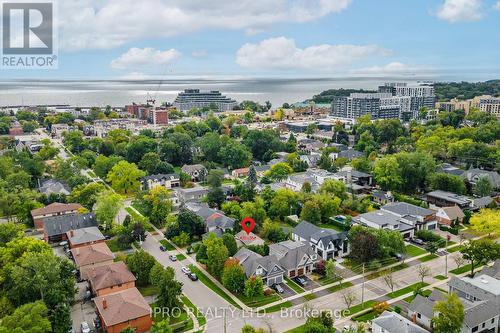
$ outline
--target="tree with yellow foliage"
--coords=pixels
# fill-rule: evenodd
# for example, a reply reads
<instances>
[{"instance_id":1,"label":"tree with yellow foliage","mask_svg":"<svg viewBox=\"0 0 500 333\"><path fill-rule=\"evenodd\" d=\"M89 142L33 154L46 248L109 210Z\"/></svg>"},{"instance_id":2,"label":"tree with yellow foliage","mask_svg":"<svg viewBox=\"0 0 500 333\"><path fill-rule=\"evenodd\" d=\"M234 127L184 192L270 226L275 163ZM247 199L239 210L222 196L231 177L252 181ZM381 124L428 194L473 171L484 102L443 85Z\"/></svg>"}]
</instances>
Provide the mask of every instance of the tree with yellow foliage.
<instances>
[{"instance_id":1,"label":"tree with yellow foliage","mask_svg":"<svg viewBox=\"0 0 500 333\"><path fill-rule=\"evenodd\" d=\"M500 232L500 212L496 209L483 209L478 213L473 215L470 220L470 224L472 229L478 232L487 233L490 235L493 233L497 233Z\"/></svg>"}]
</instances>

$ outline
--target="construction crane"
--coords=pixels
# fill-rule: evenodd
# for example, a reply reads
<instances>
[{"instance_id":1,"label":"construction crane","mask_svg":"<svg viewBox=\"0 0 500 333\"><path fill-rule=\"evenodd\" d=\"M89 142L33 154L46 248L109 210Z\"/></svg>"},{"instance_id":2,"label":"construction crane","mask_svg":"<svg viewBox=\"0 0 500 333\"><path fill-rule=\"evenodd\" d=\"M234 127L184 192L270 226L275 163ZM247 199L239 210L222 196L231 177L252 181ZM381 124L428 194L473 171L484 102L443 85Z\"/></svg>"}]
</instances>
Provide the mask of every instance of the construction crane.
<instances>
[{"instance_id":1,"label":"construction crane","mask_svg":"<svg viewBox=\"0 0 500 333\"><path fill-rule=\"evenodd\" d=\"M155 106L155 103L157 99L159 91L162 85L164 80L164 79L162 78L166 76L168 72L172 73L172 69L170 69L167 67L165 71L158 81L158 84L153 98L148 91L147 95L147 99L146 100L148 105Z\"/></svg>"}]
</instances>

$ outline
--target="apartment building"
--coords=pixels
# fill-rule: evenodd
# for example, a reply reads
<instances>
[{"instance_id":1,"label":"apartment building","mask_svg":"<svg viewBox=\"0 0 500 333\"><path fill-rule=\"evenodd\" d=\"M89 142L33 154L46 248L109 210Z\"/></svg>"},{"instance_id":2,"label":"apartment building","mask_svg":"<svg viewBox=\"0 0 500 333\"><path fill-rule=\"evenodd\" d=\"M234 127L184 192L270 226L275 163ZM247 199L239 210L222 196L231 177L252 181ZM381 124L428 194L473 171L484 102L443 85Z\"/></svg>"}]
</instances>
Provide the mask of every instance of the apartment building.
<instances>
[{"instance_id":1,"label":"apartment building","mask_svg":"<svg viewBox=\"0 0 500 333\"><path fill-rule=\"evenodd\" d=\"M199 109L207 107L210 108L216 108L219 112L232 110L237 104L236 101L223 95L218 91L201 91L198 89L187 89L183 92L180 92L172 105L182 112L186 112L194 108L198 108Z\"/></svg>"}]
</instances>

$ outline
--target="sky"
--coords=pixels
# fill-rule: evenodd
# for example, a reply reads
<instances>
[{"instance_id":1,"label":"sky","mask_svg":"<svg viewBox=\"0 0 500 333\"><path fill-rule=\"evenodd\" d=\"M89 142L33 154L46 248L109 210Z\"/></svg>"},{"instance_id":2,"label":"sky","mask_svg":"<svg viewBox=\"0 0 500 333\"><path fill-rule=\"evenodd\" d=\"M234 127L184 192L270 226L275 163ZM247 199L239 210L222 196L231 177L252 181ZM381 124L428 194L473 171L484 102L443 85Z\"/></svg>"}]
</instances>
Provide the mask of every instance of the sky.
<instances>
[{"instance_id":1,"label":"sky","mask_svg":"<svg viewBox=\"0 0 500 333\"><path fill-rule=\"evenodd\" d=\"M57 35L59 47L59 67L55 70L0 70L0 79L143 79L188 77L205 78L389 76L399 75L403 76L422 75L431 77L452 74L456 77L477 80L498 78L500 73L500 1L495 0L158 0L56 0L57 4Z\"/></svg>"}]
</instances>

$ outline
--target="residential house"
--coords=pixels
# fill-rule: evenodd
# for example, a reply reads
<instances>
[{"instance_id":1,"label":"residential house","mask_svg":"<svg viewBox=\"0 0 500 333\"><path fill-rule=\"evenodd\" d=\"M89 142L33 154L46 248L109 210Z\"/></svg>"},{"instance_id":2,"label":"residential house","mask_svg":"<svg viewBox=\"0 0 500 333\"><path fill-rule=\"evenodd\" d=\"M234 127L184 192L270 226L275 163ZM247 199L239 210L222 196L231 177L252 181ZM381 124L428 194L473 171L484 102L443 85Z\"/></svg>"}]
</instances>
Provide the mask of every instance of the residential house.
<instances>
[{"instance_id":1,"label":"residential house","mask_svg":"<svg viewBox=\"0 0 500 333\"><path fill-rule=\"evenodd\" d=\"M470 183L475 185L480 178L485 177L487 178L494 189L499 188L500 188L500 175L499 173L495 171L491 171L475 168L471 168L471 169L464 171L462 175L461 176Z\"/></svg>"},{"instance_id":2,"label":"residential house","mask_svg":"<svg viewBox=\"0 0 500 333\"><path fill-rule=\"evenodd\" d=\"M365 187L368 189L370 188L373 182L373 175L359 171L353 169L351 170L345 170L334 173L334 177L339 180L341 180L347 185L354 184Z\"/></svg>"},{"instance_id":3,"label":"residential house","mask_svg":"<svg viewBox=\"0 0 500 333\"><path fill-rule=\"evenodd\" d=\"M205 187L195 187L191 188L182 188L176 189L176 196L181 204L183 203L196 202L201 202L204 196L208 194L209 190Z\"/></svg>"},{"instance_id":4,"label":"residential house","mask_svg":"<svg viewBox=\"0 0 500 333\"><path fill-rule=\"evenodd\" d=\"M136 278L128 269L126 265L123 261L119 261L99 266L95 266L91 268L86 272L92 293L97 296L101 296L127 289L135 287Z\"/></svg>"},{"instance_id":5,"label":"residential house","mask_svg":"<svg viewBox=\"0 0 500 333\"><path fill-rule=\"evenodd\" d=\"M500 260L496 260L493 266L488 266L484 267L481 271L481 274L490 276L498 280L500 280Z\"/></svg>"},{"instance_id":6,"label":"residential house","mask_svg":"<svg viewBox=\"0 0 500 333\"><path fill-rule=\"evenodd\" d=\"M156 186L160 186L170 190L171 189L180 187L180 176L174 173L172 174L157 174L144 177L140 178L141 184L141 190L149 190Z\"/></svg>"},{"instance_id":7,"label":"residential house","mask_svg":"<svg viewBox=\"0 0 500 333\"><path fill-rule=\"evenodd\" d=\"M450 192L440 190L436 190L426 194L426 201L430 204L440 207L454 206L456 205L460 207L461 209L472 208L473 204L472 200L470 198Z\"/></svg>"},{"instance_id":8,"label":"residential house","mask_svg":"<svg viewBox=\"0 0 500 333\"><path fill-rule=\"evenodd\" d=\"M90 226L92 227L88 227L76 229L72 229L66 232L66 238L71 249L98 243L103 243L105 240L105 238L99 229L95 226Z\"/></svg>"},{"instance_id":9,"label":"residential house","mask_svg":"<svg viewBox=\"0 0 500 333\"><path fill-rule=\"evenodd\" d=\"M248 174L249 170L248 166L247 168L242 168L231 170L233 171L231 173L232 177L237 178L246 177Z\"/></svg>"},{"instance_id":10,"label":"residential house","mask_svg":"<svg viewBox=\"0 0 500 333\"><path fill-rule=\"evenodd\" d=\"M48 196L52 194L67 195L71 194L71 190L70 188L65 182L54 179L53 179L42 180L39 188L39 192Z\"/></svg>"},{"instance_id":11,"label":"residential house","mask_svg":"<svg viewBox=\"0 0 500 333\"><path fill-rule=\"evenodd\" d=\"M478 198L474 198L473 201L473 206L478 209L482 209L483 208L488 207L493 204L493 206L496 206L496 201L494 204L494 200L492 197L486 196L484 197Z\"/></svg>"},{"instance_id":12,"label":"residential house","mask_svg":"<svg viewBox=\"0 0 500 333\"><path fill-rule=\"evenodd\" d=\"M312 139L300 139L302 140L298 140L297 148L301 151L307 154L313 152L318 152L323 148L327 145L326 144L320 141L319 141Z\"/></svg>"},{"instance_id":13,"label":"residential house","mask_svg":"<svg viewBox=\"0 0 500 333\"><path fill-rule=\"evenodd\" d=\"M70 214L54 216L44 218L43 223L43 229L44 237L45 241L50 243L55 242L59 242L63 240L67 240L67 232L71 230L77 230L82 228L93 227L97 227L97 221L94 213L89 213L87 214Z\"/></svg>"},{"instance_id":14,"label":"residential house","mask_svg":"<svg viewBox=\"0 0 500 333\"><path fill-rule=\"evenodd\" d=\"M262 256L246 248L241 248L234 256L234 258L238 259L245 271L245 275L248 277L255 276L260 276L265 284L265 285L270 286L284 282L283 276L286 271L279 265L277 257L274 255Z\"/></svg>"},{"instance_id":15,"label":"residential house","mask_svg":"<svg viewBox=\"0 0 500 333\"><path fill-rule=\"evenodd\" d=\"M80 271L80 277L84 280L88 279L88 274L94 267L112 264L115 257L111 250L109 248L106 243L98 243L90 245L71 249L72 256L75 263L76 268Z\"/></svg>"},{"instance_id":16,"label":"residential house","mask_svg":"<svg viewBox=\"0 0 500 333\"><path fill-rule=\"evenodd\" d=\"M464 170L447 163L443 163L440 168L440 170L444 173L450 174L458 176L462 176L462 175L464 172Z\"/></svg>"},{"instance_id":17,"label":"residential house","mask_svg":"<svg viewBox=\"0 0 500 333\"><path fill-rule=\"evenodd\" d=\"M208 173L207 169L202 165L200 164L197 164L193 165L184 165L181 169L182 172L191 176L192 181L199 182L204 181Z\"/></svg>"},{"instance_id":18,"label":"residential house","mask_svg":"<svg viewBox=\"0 0 500 333\"><path fill-rule=\"evenodd\" d=\"M318 256L309 244L289 240L278 243L269 245L269 255L275 255L279 264L285 271L286 276L292 278L292 277L306 275L312 272L316 264L319 260Z\"/></svg>"},{"instance_id":19,"label":"residential house","mask_svg":"<svg viewBox=\"0 0 500 333\"><path fill-rule=\"evenodd\" d=\"M439 208L436 214L436 217L439 224L444 225L450 226L453 224L458 223L462 223L465 216L465 215L459 206L451 206L447 207L443 207Z\"/></svg>"},{"instance_id":20,"label":"residential house","mask_svg":"<svg viewBox=\"0 0 500 333\"><path fill-rule=\"evenodd\" d=\"M292 229L292 238L294 241L308 243L318 256L324 260L327 260L344 256L349 253L349 246L347 238L347 232L343 231L343 232L332 229L321 228L306 221L302 221Z\"/></svg>"},{"instance_id":21,"label":"residential house","mask_svg":"<svg viewBox=\"0 0 500 333\"><path fill-rule=\"evenodd\" d=\"M496 306L499 314L500 312L500 279L481 273L477 273L473 278L467 277L461 277L461 278L453 276L448 283L449 288L449 292L455 292L460 297L470 301L480 301L491 300Z\"/></svg>"},{"instance_id":22,"label":"residential house","mask_svg":"<svg viewBox=\"0 0 500 333\"><path fill-rule=\"evenodd\" d=\"M38 230L42 230L44 227L44 219L49 217L65 215L70 214L77 214L78 210L84 208L80 204L74 203L68 203L70 204L54 202L42 208L38 208L31 211L31 215L33 219L35 228Z\"/></svg>"},{"instance_id":23,"label":"residential house","mask_svg":"<svg viewBox=\"0 0 500 333\"><path fill-rule=\"evenodd\" d=\"M464 307L465 314L462 326L461 333L498 333L499 312L497 306L491 301L470 301L460 297L460 300ZM414 320L418 324L426 328L431 329L432 325L432 318L436 315L433 308L436 302L443 300L445 293L438 290L434 289L428 297L417 295L408 307L408 316Z\"/></svg>"},{"instance_id":24,"label":"residential house","mask_svg":"<svg viewBox=\"0 0 500 333\"><path fill-rule=\"evenodd\" d=\"M97 309L97 313L104 331L108 333L120 333L126 328L131 327L137 333L142 333L149 332L152 326L151 309L148 303L140 293L137 288L130 288L114 293L96 297L94 301Z\"/></svg>"},{"instance_id":25,"label":"residential house","mask_svg":"<svg viewBox=\"0 0 500 333\"><path fill-rule=\"evenodd\" d=\"M235 219L226 216L222 211L215 209L210 208L206 205L194 203L188 203L185 207L190 210L203 219L205 225L205 229L206 233L204 237L210 232L214 232L217 236L221 236L225 231L231 231L234 227Z\"/></svg>"},{"instance_id":26,"label":"residential house","mask_svg":"<svg viewBox=\"0 0 500 333\"><path fill-rule=\"evenodd\" d=\"M429 333L429 331L420 327L414 323L395 312L389 311L384 311L380 316L372 320L372 332L375 333Z\"/></svg>"},{"instance_id":27,"label":"residential house","mask_svg":"<svg viewBox=\"0 0 500 333\"><path fill-rule=\"evenodd\" d=\"M394 202L385 205L381 207L381 210L389 212L404 220L405 222L409 222L414 226L417 231L422 229L427 230L433 230L437 228L436 212L432 210L404 202Z\"/></svg>"},{"instance_id":28,"label":"residential house","mask_svg":"<svg viewBox=\"0 0 500 333\"><path fill-rule=\"evenodd\" d=\"M366 155L365 154L354 149L348 149L346 150L341 150L337 152L333 152L329 154L329 157L334 161L338 158L344 158L350 161L354 159L363 157Z\"/></svg>"},{"instance_id":29,"label":"residential house","mask_svg":"<svg viewBox=\"0 0 500 333\"><path fill-rule=\"evenodd\" d=\"M235 237L236 242L238 247L246 246L251 245L264 245L265 241L258 236L251 232L247 234L246 231L242 230L236 234Z\"/></svg>"},{"instance_id":30,"label":"residential house","mask_svg":"<svg viewBox=\"0 0 500 333\"><path fill-rule=\"evenodd\" d=\"M394 202L395 199L391 192L391 191L374 190L372 191L373 201L375 202L383 205Z\"/></svg>"},{"instance_id":31,"label":"residential house","mask_svg":"<svg viewBox=\"0 0 500 333\"><path fill-rule=\"evenodd\" d=\"M306 155L300 155L299 157L300 161L306 163L309 168L312 168L317 166L321 158L321 154L314 152L311 153Z\"/></svg>"},{"instance_id":32,"label":"residential house","mask_svg":"<svg viewBox=\"0 0 500 333\"><path fill-rule=\"evenodd\" d=\"M413 238L415 228L414 223L415 221L400 217L388 211L381 210L377 210L358 215L352 219L353 224L357 224L368 227L376 229L382 229L400 232L404 238Z\"/></svg>"}]
</instances>

